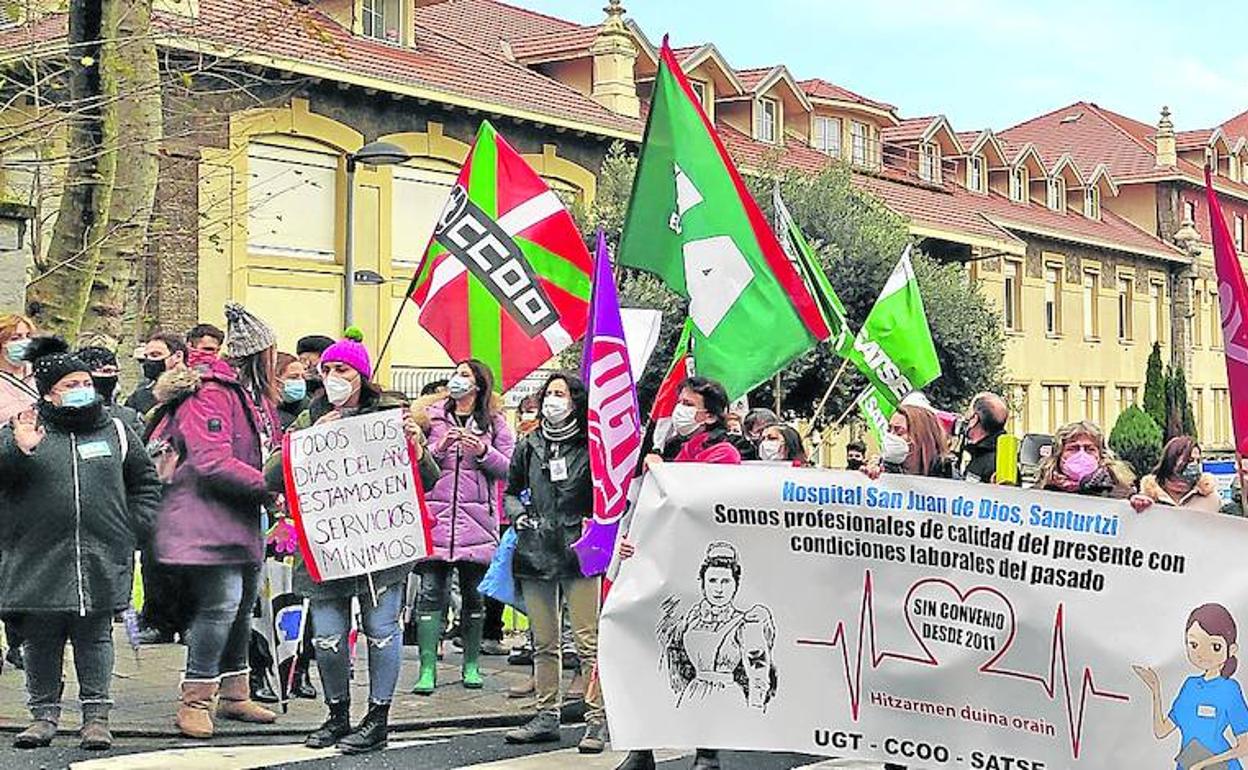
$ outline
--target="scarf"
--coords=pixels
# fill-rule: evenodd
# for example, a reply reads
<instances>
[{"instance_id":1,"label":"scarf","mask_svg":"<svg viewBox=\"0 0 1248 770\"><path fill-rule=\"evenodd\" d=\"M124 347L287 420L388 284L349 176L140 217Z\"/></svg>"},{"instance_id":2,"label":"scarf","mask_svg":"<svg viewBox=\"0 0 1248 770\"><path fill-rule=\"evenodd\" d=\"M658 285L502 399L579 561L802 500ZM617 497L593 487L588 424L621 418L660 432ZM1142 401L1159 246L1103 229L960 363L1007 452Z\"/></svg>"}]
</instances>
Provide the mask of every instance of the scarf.
<instances>
[{"instance_id":1,"label":"scarf","mask_svg":"<svg viewBox=\"0 0 1248 770\"><path fill-rule=\"evenodd\" d=\"M1112 472L1108 467L1101 465L1081 481L1076 481L1066 476L1059 470L1054 470L1046 489L1078 494L1093 495L1106 495L1116 486L1117 481Z\"/></svg>"},{"instance_id":2,"label":"scarf","mask_svg":"<svg viewBox=\"0 0 1248 770\"><path fill-rule=\"evenodd\" d=\"M578 435L580 429L577 419L568 418L563 423L555 424L548 420L542 418L541 425L541 431L544 438L553 443L557 443L569 441Z\"/></svg>"},{"instance_id":3,"label":"scarf","mask_svg":"<svg viewBox=\"0 0 1248 770\"><path fill-rule=\"evenodd\" d=\"M57 406L48 400L41 398L38 402L38 412L40 420L65 433L79 433L95 429L99 427L103 418L104 407L102 402L98 400L90 406L79 408Z\"/></svg>"}]
</instances>

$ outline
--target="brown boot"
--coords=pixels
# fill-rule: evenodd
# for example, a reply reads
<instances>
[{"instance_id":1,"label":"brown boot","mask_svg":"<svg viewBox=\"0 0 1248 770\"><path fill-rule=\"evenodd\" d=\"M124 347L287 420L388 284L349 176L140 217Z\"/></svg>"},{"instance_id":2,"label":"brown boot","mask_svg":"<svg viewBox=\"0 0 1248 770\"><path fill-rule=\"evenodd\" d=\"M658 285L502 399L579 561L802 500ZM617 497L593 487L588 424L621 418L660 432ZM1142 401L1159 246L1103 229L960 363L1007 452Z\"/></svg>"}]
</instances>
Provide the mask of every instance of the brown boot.
<instances>
[{"instance_id":1,"label":"brown boot","mask_svg":"<svg viewBox=\"0 0 1248 770\"><path fill-rule=\"evenodd\" d=\"M276 713L261 706L251 700L248 676L246 672L223 676L220 683L219 698L216 715L223 719L253 723L267 724L274 723L277 718Z\"/></svg>"},{"instance_id":2,"label":"brown boot","mask_svg":"<svg viewBox=\"0 0 1248 770\"><path fill-rule=\"evenodd\" d=\"M207 739L213 736L214 728L211 716L212 702L218 691L218 686L216 682L184 681L181 687L181 701L174 723L183 735L190 738Z\"/></svg>"}]
</instances>

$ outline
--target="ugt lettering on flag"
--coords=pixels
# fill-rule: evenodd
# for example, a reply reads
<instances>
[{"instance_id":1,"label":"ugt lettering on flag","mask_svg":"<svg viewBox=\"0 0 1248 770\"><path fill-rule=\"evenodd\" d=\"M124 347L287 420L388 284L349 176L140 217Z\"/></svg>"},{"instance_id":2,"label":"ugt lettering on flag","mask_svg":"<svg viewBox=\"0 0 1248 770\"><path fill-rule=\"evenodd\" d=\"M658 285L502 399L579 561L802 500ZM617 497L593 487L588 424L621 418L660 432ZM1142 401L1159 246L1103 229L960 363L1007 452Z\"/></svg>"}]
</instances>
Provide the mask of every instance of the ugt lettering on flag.
<instances>
[{"instance_id":1,"label":"ugt lettering on flag","mask_svg":"<svg viewBox=\"0 0 1248 770\"><path fill-rule=\"evenodd\" d=\"M641 453L642 439L639 409L614 279L603 233L599 230L595 258L595 267L589 325L582 364L582 375L588 390L588 441L593 490L594 516L584 536L571 546L579 558L583 575L590 576L605 572L611 561L619 521L627 509L629 488Z\"/></svg>"},{"instance_id":2,"label":"ugt lettering on flag","mask_svg":"<svg viewBox=\"0 0 1248 770\"><path fill-rule=\"evenodd\" d=\"M413 282L409 297L420 307L420 323L455 361L476 357L492 369L502 390L509 389L585 333L590 291L590 257L580 234L563 203L488 122L484 122L447 201Z\"/></svg>"}]
</instances>

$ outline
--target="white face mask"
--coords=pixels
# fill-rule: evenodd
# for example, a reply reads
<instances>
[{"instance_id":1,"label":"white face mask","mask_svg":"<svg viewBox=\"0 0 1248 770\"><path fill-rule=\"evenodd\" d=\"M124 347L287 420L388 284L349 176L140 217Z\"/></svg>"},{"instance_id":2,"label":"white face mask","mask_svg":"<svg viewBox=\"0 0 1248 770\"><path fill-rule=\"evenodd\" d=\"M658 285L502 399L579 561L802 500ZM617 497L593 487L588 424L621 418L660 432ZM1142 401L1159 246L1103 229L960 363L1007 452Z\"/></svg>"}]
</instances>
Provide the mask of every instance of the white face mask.
<instances>
[{"instance_id":1,"label":"white face mask","mask_svg":"<svg viewBox=\"0 0 1248 770\"><path fill-rule=\"evenodd\" d=\"M566 397L549 395L544 400L542 406L542 415L549 421L555 423L561 423L565 421L571 412L571 403Z\"/></svg>"},{"instance_id":2,"label":"white face mask","mask_svg":"<svg viewBox=\"0 0 1248 770\"><path fill-rule=\"evenodd\" d=\"M759 445L759 459L766 461L776 461L783 460L783 454L784 444L781 440L775 439L763 440Z\"/></svg>"},{"instance_id":3,"label":"white face mask","mask_svg":"<svg viewBox=\"0 0 1248 770\"><path fill-rule=\"evenodd\" d=\"M340 406L348 401L354 393L356 389L355 384L337 375L329 375L322 380L327 399L335 406Z\"/></svg>"},{"instance_id":4,"label":"white face mask","mask_svg":"<svg viewBox=\"0 0 1248 770\"><path fill-rule=\"evenodd\" d=\"M675 429L678 434L683 437L687 437L697 430L699 424L696 419L698 411L696 407L682 403L675 406L672 416L672 422Z\"/></svg>"},{"instance_id":5,"label":"white face mask","mask_svg":"<svg viewBox=\"0 0 1248 770\"><path fill-rule=\"evenodd\" d=\"M903 464L910 452L910 444L903 438L892 433L885 433L882 442L882 451L881 458L884 462L895 465Z\"/></svg>"}]
</instances>

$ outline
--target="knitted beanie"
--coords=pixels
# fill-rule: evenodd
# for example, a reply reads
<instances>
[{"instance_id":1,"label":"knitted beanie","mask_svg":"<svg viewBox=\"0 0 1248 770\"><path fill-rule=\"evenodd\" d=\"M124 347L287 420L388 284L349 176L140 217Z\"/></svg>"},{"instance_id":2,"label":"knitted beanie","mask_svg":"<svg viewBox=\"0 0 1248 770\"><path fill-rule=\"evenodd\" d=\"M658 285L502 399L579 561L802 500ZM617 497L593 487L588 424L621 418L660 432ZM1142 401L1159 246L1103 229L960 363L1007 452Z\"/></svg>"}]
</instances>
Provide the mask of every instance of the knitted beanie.
<instances>
[{"instance_id":1,"label":"knitted beanie","mask_svg":"<svg viewBox=\"0 0 1248 770\"><path fill-rule=\"evenodd\" d=\"M91 368L77 356L70 353L68 344L60 337L46 336L33 338L24 358L31 363L37 389L41 396L46 396L63 377L76 372L91 373Z\"/></svg>"},{"instance_id":2,"label":"knitted beanie","mask_svg":"<svg viewBox=\"0 0 1248 770\"><path fill-rule=\"evenodd\" d=\"M79 349L75 355L94 371L109 366L117 366L118 362L115 353L107 348L100 346L87 346Z\"/></svg>"},{"instance_id":3,"label":"knitted beanie","mask_svg":"<svg viewBox=\"0 0 1248 770\"><path fill-rule=\"evenodd\" d=\"M301 338L297 341L296 355L301 355L305 353L315 353L320 354L333 345L335 341L331 338L323 335L309 335Z\"/></svg>"},{"instance_id":4,"label":"knitted beanie","mask_svg":"<svg viewBox=\"0 0 1248 770\"><path fill-rule=\"evenodd\" d=\"M324 351L321 356L321 364L336 363L344 363L359 372L364 379L369 380L372 375L372 366L370 356L362 341L363 337L362 331L356 327L349 327L344 334L344 338L335 343Z\"/></svg>"},{"instance_id":5,"label":"knitted beanie","mask_svg":"<svg viewBox=\"0 0 1248 770\"><path fill-rule=\"evenodd\" d=\"M239 359L258 353L276 345L276 335L270 326L244 308L241 304L234 302L227 302L224 309L227 323L226 338L226 351L229 358Z\"/></svg>"}]
</instances>

